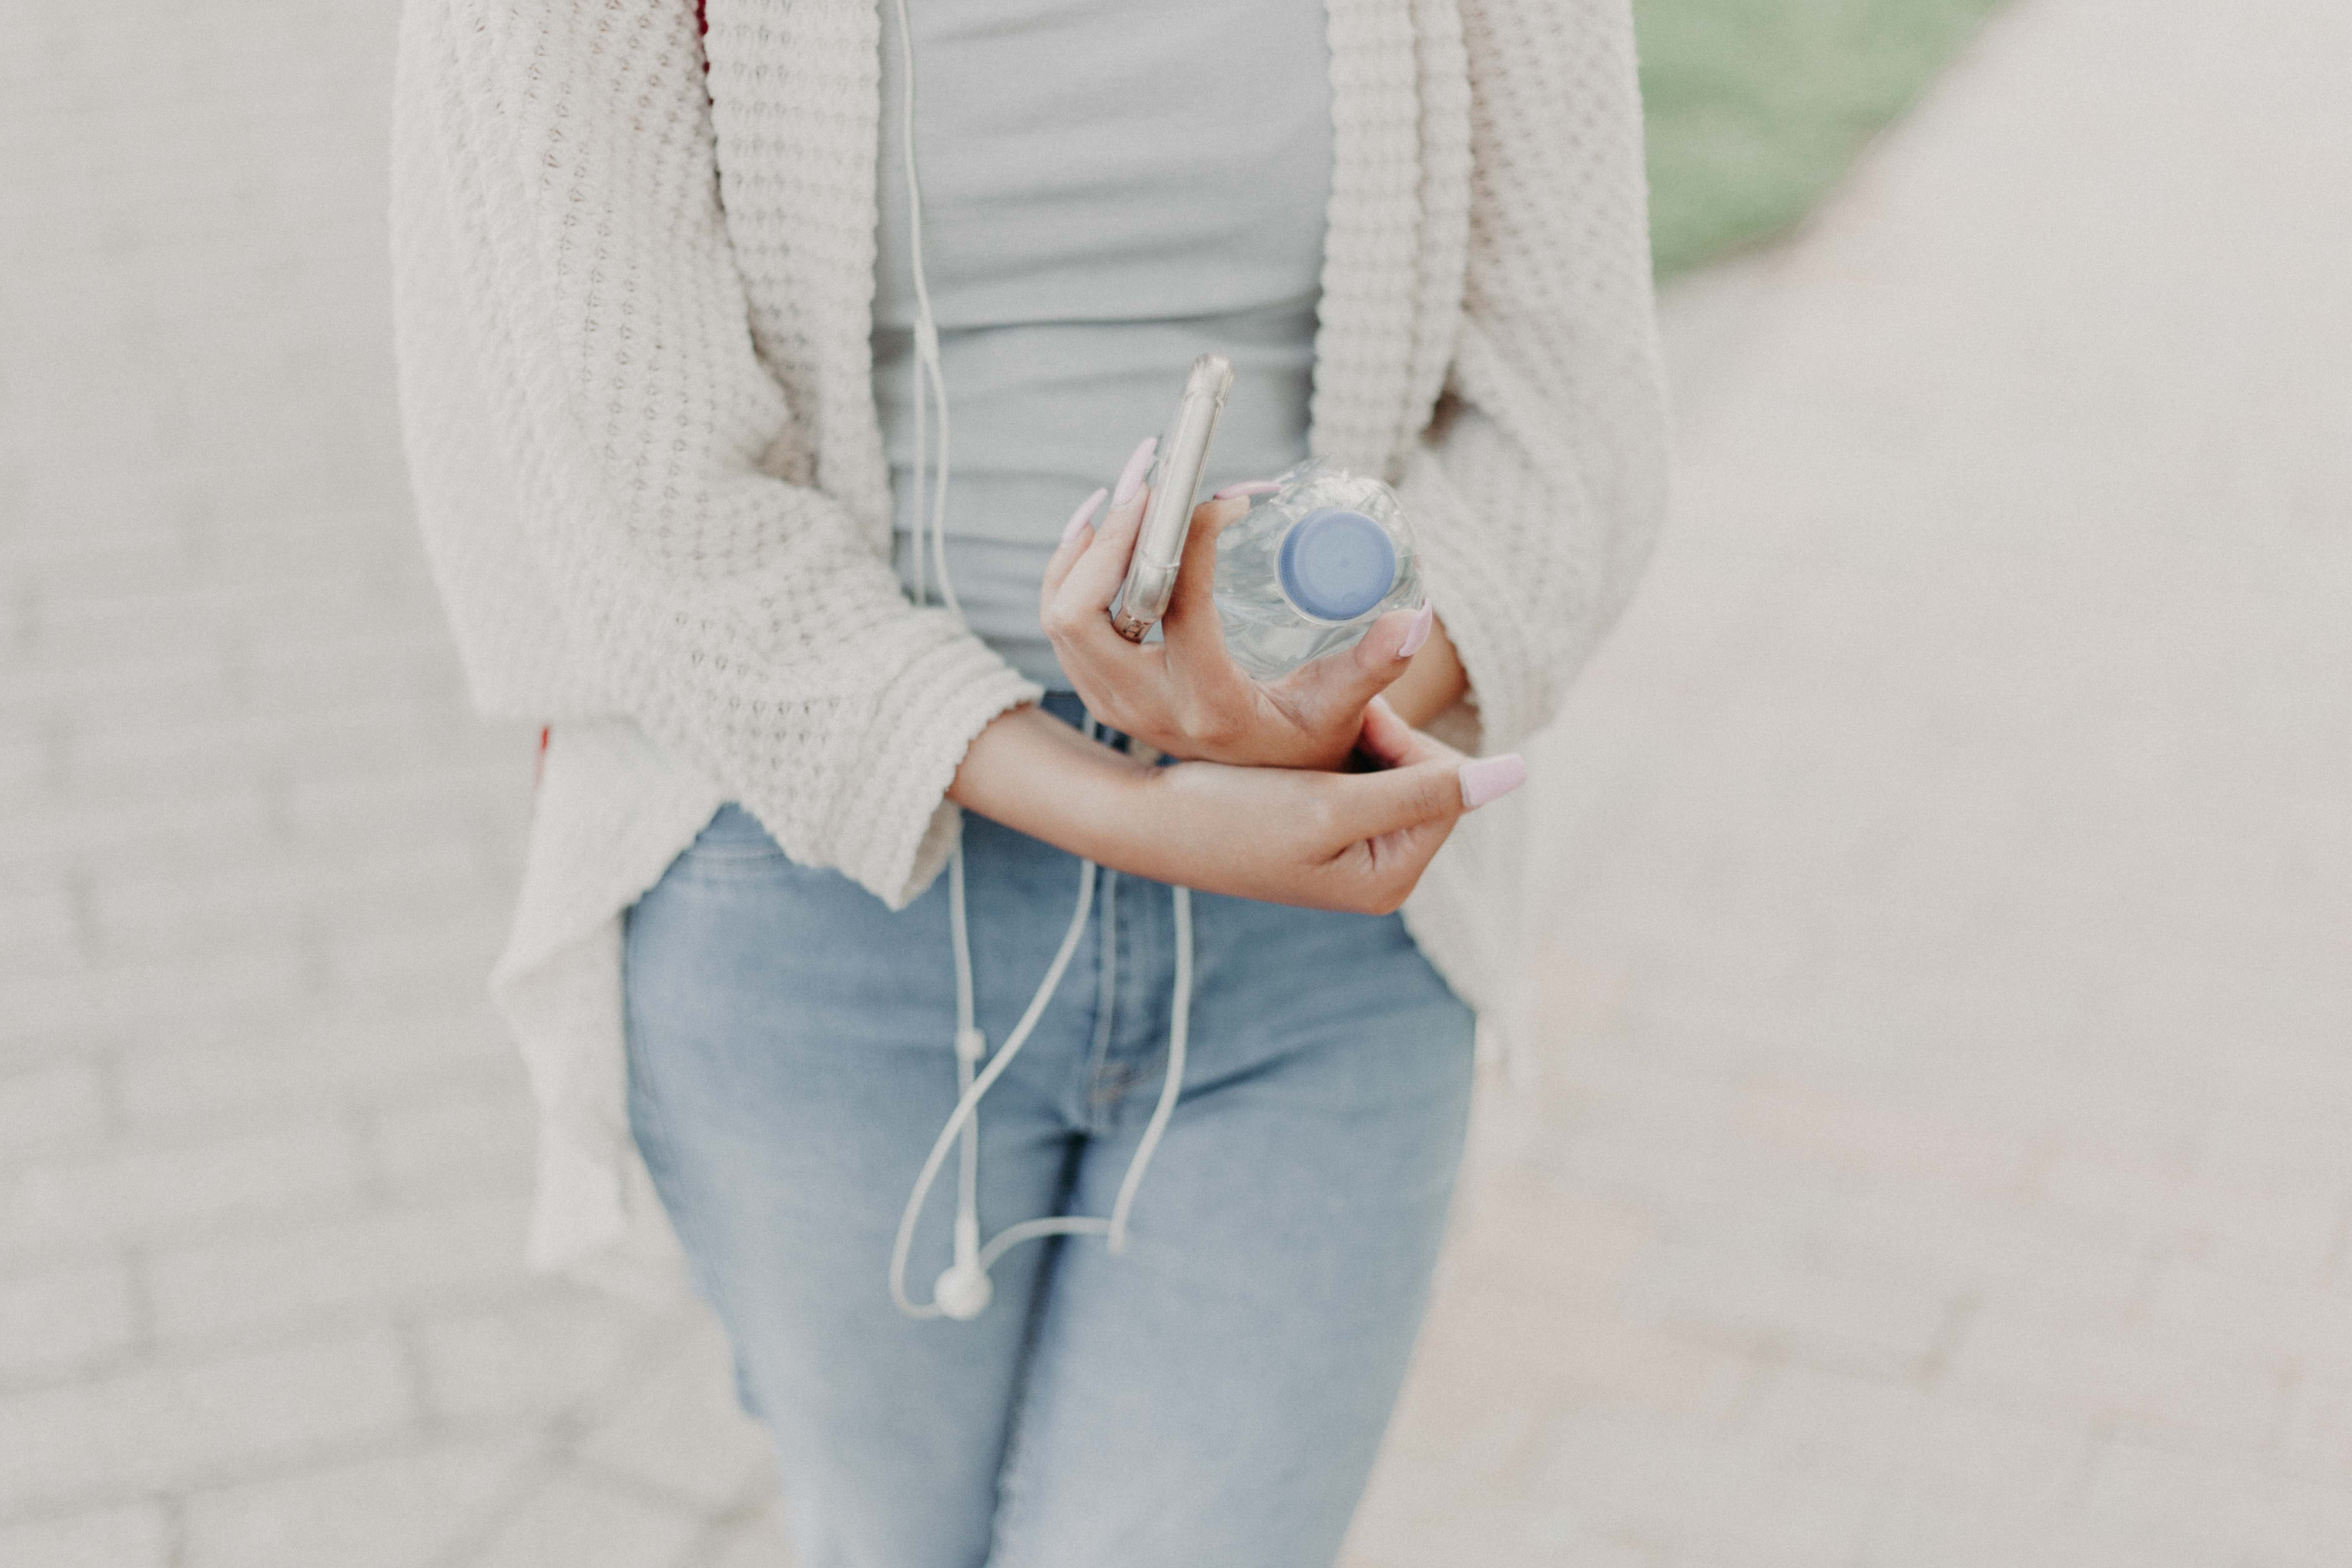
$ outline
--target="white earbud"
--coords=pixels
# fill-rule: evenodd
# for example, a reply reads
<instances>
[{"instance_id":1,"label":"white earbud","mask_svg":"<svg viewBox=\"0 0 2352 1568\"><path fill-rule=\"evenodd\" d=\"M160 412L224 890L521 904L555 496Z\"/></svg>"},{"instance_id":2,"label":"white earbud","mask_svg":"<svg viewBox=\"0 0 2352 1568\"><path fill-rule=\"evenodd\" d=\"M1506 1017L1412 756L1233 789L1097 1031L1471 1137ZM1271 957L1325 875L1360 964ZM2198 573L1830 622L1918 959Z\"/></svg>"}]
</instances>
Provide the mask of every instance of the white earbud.
<instances>
[{"instance_id":1,"label":"white earbud","mask_svg":"<svg viewBox=\"0 0 2352 1568\"><path fill-rule=\"evenodd\" d=\"M975 1263L960 1262L942 1271L935 1282L934 1298L940 1312L950 1319L961 1321L975 1319L987 1308L992 1298L992 1283L988 1273Z\"/></svg>"}]
</instances>

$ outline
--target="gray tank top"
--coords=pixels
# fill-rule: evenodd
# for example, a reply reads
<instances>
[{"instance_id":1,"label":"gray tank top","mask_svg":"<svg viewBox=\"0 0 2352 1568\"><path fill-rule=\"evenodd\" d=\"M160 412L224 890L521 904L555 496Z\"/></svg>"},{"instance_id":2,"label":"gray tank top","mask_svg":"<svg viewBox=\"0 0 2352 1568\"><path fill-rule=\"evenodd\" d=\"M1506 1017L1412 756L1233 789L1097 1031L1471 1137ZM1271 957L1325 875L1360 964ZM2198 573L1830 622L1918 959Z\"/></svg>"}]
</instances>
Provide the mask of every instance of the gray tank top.
<instances>
[{"instance_id":1,"label":"gray tank top","mask_svg":"<svg viewBox=\"0 0 2352 1568\"><path fill-rule=\"evenodd\" d=\"M969 624L1024 673L1055 689L1069 689L1038 626L1041 570L1071 511L1096 486L1109 484L1139 439L1161 431L1194 356L1213 349L1232 358L1236 374L1210 458L1203 489L1273 473L1304 457L1332 146L1323 0L908 0L919 90L915 119L927 271L952 423L946 518L948 564ZM920 500L911 491L917 368L901 130L904 95L895 6L884 0L873 383L892 476L900 576L912 589Z\"/></svg>"}]
</instances>

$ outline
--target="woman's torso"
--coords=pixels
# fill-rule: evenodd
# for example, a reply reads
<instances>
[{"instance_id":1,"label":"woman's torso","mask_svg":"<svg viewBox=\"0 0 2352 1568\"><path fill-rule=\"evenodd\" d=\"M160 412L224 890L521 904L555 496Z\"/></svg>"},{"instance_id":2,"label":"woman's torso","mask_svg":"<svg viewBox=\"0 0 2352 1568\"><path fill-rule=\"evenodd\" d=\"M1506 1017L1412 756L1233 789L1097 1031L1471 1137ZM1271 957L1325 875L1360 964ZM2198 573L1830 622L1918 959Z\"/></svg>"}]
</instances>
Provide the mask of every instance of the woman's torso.
<instances>
[{"instance_id":1,"label":"woman's torso","mask_svg":"<svg viewBox=\"0 0 2352 1568\"><path fill-rule=\"evenodd\" d=\"M1063 522L1078 500L1110 476L1139 438L1160 430L1193 357L1210 349L1230 356L1237 373L1209 461L1208 484L1271 473L1305 456L1333 137L1324 8L1318 0L1202 0L1184 5L1045 0L910 0L925 267L953 425L946 516L950 571L971 626L1034 679L1066 689L1037 623L1037 581ZM885 5L873 380L891 471L901 578L915 585L913 289L902 134L904 94L895 8Z\"/></svg>"}]
</instances>

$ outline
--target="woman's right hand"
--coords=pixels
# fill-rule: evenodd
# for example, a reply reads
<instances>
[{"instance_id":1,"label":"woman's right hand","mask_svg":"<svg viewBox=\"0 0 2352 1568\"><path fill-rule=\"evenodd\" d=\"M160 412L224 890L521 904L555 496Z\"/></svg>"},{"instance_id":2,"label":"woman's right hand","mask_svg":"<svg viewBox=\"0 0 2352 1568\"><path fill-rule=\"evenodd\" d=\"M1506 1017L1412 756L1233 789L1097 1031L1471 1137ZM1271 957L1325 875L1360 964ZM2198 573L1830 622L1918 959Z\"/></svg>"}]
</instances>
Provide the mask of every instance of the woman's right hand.
<instances>
[{"instance_id":1,"label":"woman's right hand","mask_svg":"<svg viewBox=\"0 0 2352 1568\"><path fill-rule=\"evenodd\" d=\"M1254 680L1235 661L1226 645L1213 591L1218 534L1247 511L1250 497L1277 488L1271 479L1230 487L1195 507L1160 640L1132 644L1114 628L1109 610L1124 582L1152 489L1141 479L1157 441L1148 437L1132 454L1115 490L1096 490L1072 517L1042 574L1040 620L1063 670L1089 710L1104 722L1178 758L1252 765L1329 770L1344 765L1358 745L1367 702L1403 675L1437 629L1433 607L1394 611L1374 621L1357 642L1269 681ZM1108 494L1111 502L1098 530L1089 521Z\"/></svg>"},{"instance_id":2,"label":"woman's right hand","mask_svg":"<svg viewBox=\"0 0 2352 1568\"><path fill-rule=\"evenodd\" d=\"M1204 891L1313 908L1384 914L1402 905L1462 814L1517 788L1527 770L1517 755L1472 760L1408 725L1377 699L1367 710L1361 745L1381 771L1344 773L1188 762L1151 768L1110 751L1034 708L1003 714L973 741L949 794L971 810L1115 869Z\"/></svg>"}]
</instances>

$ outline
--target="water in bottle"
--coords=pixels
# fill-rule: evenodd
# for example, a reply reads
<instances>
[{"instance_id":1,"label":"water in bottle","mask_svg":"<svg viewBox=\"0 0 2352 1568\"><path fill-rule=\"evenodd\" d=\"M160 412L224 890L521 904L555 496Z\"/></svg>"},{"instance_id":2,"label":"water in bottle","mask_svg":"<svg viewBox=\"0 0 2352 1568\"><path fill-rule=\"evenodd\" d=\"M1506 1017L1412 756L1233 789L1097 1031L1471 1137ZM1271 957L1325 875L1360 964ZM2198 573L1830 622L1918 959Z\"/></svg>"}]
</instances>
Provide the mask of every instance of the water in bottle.
<instances>
[{"instance_id":1,"label":"water in bottle","mask_svg":"<svg viewBox=\"0 0 2352 1568\"><path fill-rule=\"evenodd\" d=\"M1240 667L1257 679L1276 678L1309 660L1353 646L1381 615L1422 603L1412 536L1402 506L1390 486L1311 457L1278 476L1279 489L1258 498L1248 512L1219 534L1213 594L1228 648Z\"/></svg>"}]
</instances>

